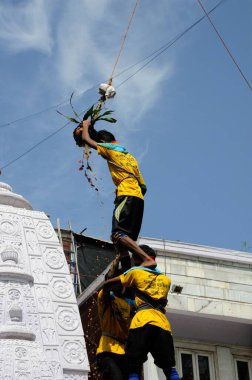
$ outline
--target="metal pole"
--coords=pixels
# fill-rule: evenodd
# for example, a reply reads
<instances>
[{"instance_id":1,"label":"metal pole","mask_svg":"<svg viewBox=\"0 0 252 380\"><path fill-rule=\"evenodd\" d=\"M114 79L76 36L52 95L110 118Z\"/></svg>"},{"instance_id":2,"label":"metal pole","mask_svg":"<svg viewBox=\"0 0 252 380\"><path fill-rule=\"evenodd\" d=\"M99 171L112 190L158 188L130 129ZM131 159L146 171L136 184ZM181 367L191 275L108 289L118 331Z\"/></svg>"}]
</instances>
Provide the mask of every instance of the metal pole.
<instances>
[{"instance_id":1,"label":"metal pole","mask_svg":"<svg viewBox=\"0 0 252 380\"><path fill-rule=\"evenodd\" d=\"M60 224L60 220L61 219L57 218L57 225L58 237L61 245L63 248L63 243L62 238Z\"/></svg>"},{"instance_id":2,"label":"metal pole","mask_svg":"<svg viewBox=\"0 0 252 380\"><path fill-rule=\"evenodd\" d=\"M79 271L78 264L77 248L75 243L73 233L72 235L72 230L70 221L69 220L69 225L71 240L71 262L75 263L74 283L75 284L79 283L78 284L80 294L82 293L82 289L81 284ZM76 290L76 295L77 293L77 288ZM76 276L77 278L77 283L76 280ZM77 272L77 277L76 275Z\"/></svg>"}]
</instances>

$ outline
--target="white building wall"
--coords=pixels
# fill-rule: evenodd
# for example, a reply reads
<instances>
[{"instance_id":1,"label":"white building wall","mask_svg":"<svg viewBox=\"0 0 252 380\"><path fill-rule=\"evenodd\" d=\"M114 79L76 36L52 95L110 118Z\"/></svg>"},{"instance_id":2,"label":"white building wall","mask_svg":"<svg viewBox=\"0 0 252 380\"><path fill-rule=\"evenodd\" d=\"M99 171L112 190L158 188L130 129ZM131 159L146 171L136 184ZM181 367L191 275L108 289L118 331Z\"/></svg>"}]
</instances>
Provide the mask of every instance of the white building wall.
<instances>
[{"instance_id":1,"label":"white building wall","mask_svg":"<svg viewBox=\"0 0 252 380\"><path fill-rule=\"evenodd\" d=\"M235 380L234 360L232 355L231 353L231 349L227 347L217 347L217 352L216 350L217 356L217 367L216 365L217 371L218 369L217 374L220 380L222 379L225 380Z\"/></svg>"}]
</instances>

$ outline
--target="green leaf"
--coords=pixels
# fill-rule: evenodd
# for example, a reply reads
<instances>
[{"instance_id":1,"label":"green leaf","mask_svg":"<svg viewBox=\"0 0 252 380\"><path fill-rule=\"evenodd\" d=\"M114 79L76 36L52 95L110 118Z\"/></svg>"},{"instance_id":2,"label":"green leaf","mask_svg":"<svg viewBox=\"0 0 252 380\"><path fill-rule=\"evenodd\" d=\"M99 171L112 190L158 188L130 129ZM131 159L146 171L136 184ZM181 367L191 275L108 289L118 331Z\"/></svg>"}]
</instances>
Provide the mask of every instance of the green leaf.
<instances>
[{"instance_id":1,"label":"green leaf","mask_svg":"<svg viewBox=\"0 0 252 380\"><path fill-rule=\"evenodd\" d=\"M77 124L80 124L80 121L75 119L76 118L69 117L61 113L60 111L56 110L57 112L58 113L64 117L68 120Z\"/></svg>"},{"instance_id":2,"label":"green leaf","mask_svg":"<svg viewBox=\"0 0 252 380\"><path fill-rule=\"evenodd\" d=\"M107 111L106 111L102 114L100 115L101 117L109 115L113 113L115 111L109 110Z\"/></svg>"},{"instance_id":3,"label":"green leaf","mask_svg":"<svg viewBox=\"0 0 252 380\"><path fill-rule=\"evenodd\" d=\"M102 120L112 123L116 123L117 121L117 119L113 118L102 118L104 117L100 118L97 120Z\"/></svg>"},{"instance_id":4,"label":"green leaf","mask_svg":"<svg viewBox=\"0 0 252 380\"><path fill-rule=\"evenodd\" d=\"M87 120L93 113L94 105L92 105L88 111L84 114L83 119L83 120Z\"/></svg>"},{"instance_id":5,"label":"green leaf","mask_svg":"<svg viewBox=\"0 0 252 380\"><path fill-rule=\"evenodd\" d=\"M72 98L74 94L74 93L73 91L70 97L70 104L74 114L77 119L79 118L79 116L75 110L72 104Z\"/></svg>"}]
</instances>

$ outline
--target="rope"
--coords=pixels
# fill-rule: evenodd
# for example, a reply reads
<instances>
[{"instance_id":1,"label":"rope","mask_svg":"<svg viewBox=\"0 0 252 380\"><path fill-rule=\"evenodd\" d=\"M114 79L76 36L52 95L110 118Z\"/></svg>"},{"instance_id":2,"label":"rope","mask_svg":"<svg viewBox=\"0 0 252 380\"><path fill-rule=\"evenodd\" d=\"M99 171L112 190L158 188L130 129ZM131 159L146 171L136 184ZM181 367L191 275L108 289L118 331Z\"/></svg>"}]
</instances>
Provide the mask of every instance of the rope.
<instances>
[{"instance_id":1,"label":"rope","mask_svg":"<svg viewBox=\"0 0 252 380\"><path fill-rule=\"evenodd\" d=\"M112 84L112 80L114 75L115 69L117 65L121 54L127 37L134 15L136 11L137 6L140 0L136 0L135 4L132 11L128 24L128 25L125 32L120 48L113 67L112 71L109 81L110 86Z\"/></svg>"},{"instance_id":2,"label":"rope","mask_svg":"<svg viewBox=\"0 0 252 380\"><path fill-rule=\"evenodd\" d=\"M0 128L3 128L18 122L21 121L25 120L38 115L54 109L59 107L65 104L69 103L69 96L67 99L55 105L50 106L41 110L27 115L11 121L6 123L0 124ZM78 94L75 96L77 97L81 96L94 89L96 89L99 84L97 82L97 84L87 89L82 91Z\"/></svg>"},{"instance_id":3,"label":"rope","mask_svg":"<svg viewBox=\"0 0 252 380\"><path fill-rule=\"evenodd\" d=\"M174 44L187 33L196 26L203 20L204 20L206 16L204 15L187 28L182 32L177 35L171 40L152 53L148 56L134 64L130 67L125 70L128 70L136 66L140 63L146 61L148 58L148 61L141 66L132 74L123 81L118 85L117 84L117 89L124 84L129 80L136 75L154 60L163 53ZM215 11L225 0L222 0L214 6L208 13L209 14ZM121 72L121 73L115 76L116 77L124 73L125 72Z\"/></svg>"},{"instance_id":4,"label":"rope","mask_svg":"<svg viewBox=\"0 0 252 380\"><path fill-rule=\"evenodd\" d=\"M29 153L43 143L58 133L62 130L68 125L72 122L69 121L61 127L46 137L41 140L23 153L19 155L14 159L10 161L2 167L0 169L0 175L2 174L2 170L6 168L20 159Z\"/></svg>"},{"instance_id":5,"label":"rope","mask_svg":"<svg viewBox=\"0 0 252 380\"><path fill-rule=\"evenodd\" d=\"M114 76L114 78L118 78L128 71L132 69L141 63L147 60L152 57L146 64L141 67L142 69L161 54L183 36L192 29L207 16L203 16L200 18L190 26L182 32L177 35L170 41L166 43L156 50L147 56L141 59L135 63L129 66ZM11 121L5 123L0 125L0 129L16 123L23 120L33 117L48 111L56 108L64 104L69 103L69 98L56 105L50 106L46 108ZM95 89L99 86L100 82L74 96L78 97L83 95L89 91ZM209 14L216 10L223 2L228 0L221 0L216 6L211 9L208 13ZM139 70L129 77L128 77L126 81L130 79L132 76L136 75ZM119 86L120 86L125 82L121 82ZM107 78L104 82L108 81Z\"/></svg>"},{"instance_id":6,"label":"rope","mask_svg":"<svg viewBox=\"0 0 252 380\"><path fill-rule=\"evenodd\" d=\"M197 0L198 3L204 12L209 21L216 33L233 62L239 71L241 75L245 81L248 86L250 90L252 90L252 86L249 81L246 77L239 65L237 61L234 57L224 40L211 19L208 12L207 12L202 3L201 0Z\"/></svg>"},{"instance_id":7,"label":"rope","mask_svg":"<svg viewBox=\"0 0 252 380\"><path fill-rule=\"evenodd\" d=\"M203 16L182 32L180 33L170 41L162 46L157 50L146 57L142 59L136 63L130 66L114 77L118 77L123 74L127 71L136 66L140 63L150 58L147 62L138 69L131 75L118 85L117 88L118 88L128 81L151 62L166 51L170 47L174 44L188 32L192 29L203 20L207 16ZM23 153L18 156L10 161L0 168L0 174L1 176L1 171L14 163L29 153L47 140L54 136L54 135L58 133L68 125L71 123L69 122L64 125L57 130L41 140ZM226 0L221 0L218 4L209 11L209 13L213 12L218 7ZM9 122L9 124L14 123L19 120ZM29 115L25 117L28 118L34 115ZM83 92L89 91L91 89L89 89ZM91 87L93 88L97 86Z\"/></svg>"}]
</instances>

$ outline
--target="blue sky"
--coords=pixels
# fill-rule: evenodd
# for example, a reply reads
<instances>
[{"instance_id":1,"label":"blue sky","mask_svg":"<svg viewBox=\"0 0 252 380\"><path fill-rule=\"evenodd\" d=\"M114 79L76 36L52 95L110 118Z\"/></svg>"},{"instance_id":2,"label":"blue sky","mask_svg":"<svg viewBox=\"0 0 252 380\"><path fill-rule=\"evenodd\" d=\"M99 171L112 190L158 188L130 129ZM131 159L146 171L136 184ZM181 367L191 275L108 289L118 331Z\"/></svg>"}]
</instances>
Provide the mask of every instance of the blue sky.
<instances>
[{"instance_id":1,"label":"blue sky","mask_svg":"<svg viewBox=\"0 0 252 380\"><path fill-rule=\"evenodd\" d=\"M148 187L141 236L181 241L241 250L243 240L252 246L252 211L251 202L252 186L251 165L252 153L251 92L208 22L204 20L137 74L120 86L122 82L137 70L137 66L114 79L113 85L118 89L116 98L106 104L114 110L118 123L112 126L100 124L100 128L108 127L138 160ZM77 111L85 110L98 99L97 86L109 77L134 1L102 0L2 0L0 4L0 52L1 58L0 101L1 112L0 129L0 167L4 166L65 124L65 119L56 113L56 109L66 114L70 113L68 102L71 92L75 93L73 102ZM49 213L53 225L59 217L62 227L67 227L69 220L76 233L87 227L87 235L109 240L114 190L105 162L93 152L91 160L98 179L99 194L90 188L82 173L78 169L82 153L72 139L73 124L66 127L25 156L3 170L1 181L6 182L31 202L34 208ZM146 57L187 28L203 15L196 0L141 0L116 71L116 75ZM248 80L252 83L252 4L250 0L227 0L210 15L213 21L237 60ZM11 122L60 103L66 101L63 105L11 124ZM201 0L208 11L217 4L216 0Z\"/></svg>"}]
</instances>

